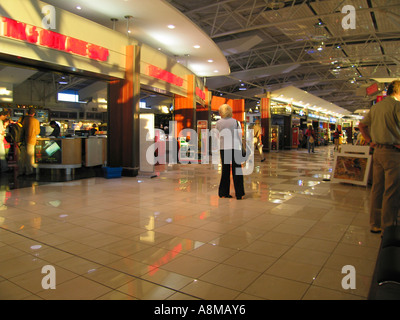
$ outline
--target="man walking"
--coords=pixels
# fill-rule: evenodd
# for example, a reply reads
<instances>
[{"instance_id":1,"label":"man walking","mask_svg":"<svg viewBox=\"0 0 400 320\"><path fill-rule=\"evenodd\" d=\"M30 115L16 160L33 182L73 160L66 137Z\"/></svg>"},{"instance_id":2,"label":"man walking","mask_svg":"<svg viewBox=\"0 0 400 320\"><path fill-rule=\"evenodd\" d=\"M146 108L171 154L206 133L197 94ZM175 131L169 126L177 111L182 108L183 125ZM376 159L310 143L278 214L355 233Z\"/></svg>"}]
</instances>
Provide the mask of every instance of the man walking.
<instances>
[{"instance_id":1,"label":"man walking","mask_svg":"<svg viewBox=\"0 0 400 320\"><path fill-rule=\"evenodd\" d=\"M397 223L397 217L400 206L400 80L396 80L389 85L386 98L371 107L370 111L360 123L359 128L366 141L374 149L373 160L373 178L370 199L370 220L371 232L375 233L379 233L387 227Z\"/></svg>"}]
</instances>

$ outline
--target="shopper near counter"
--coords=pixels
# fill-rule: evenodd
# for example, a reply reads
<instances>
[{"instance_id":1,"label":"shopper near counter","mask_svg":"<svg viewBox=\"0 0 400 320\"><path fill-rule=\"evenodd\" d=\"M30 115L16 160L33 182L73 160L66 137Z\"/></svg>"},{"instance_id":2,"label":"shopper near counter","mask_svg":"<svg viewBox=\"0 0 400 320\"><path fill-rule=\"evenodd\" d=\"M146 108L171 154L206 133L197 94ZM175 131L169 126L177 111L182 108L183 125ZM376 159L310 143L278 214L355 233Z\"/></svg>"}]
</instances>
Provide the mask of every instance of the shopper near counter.
<instances>
[{"instance_id":1,"label":"shopper near counter","mask_svg":"<svg viewBox=\"0 0 400 320\"><path fill-rule=\"evenodd\" d=\"M23 174L30 175L34 173L35 159L35 147L37 139L37 136L40 132L40 123L35 117L36 112L34 108L29 108L28 112L22 121L23 129L24 127L25 139L24 148L21 148L21 155L19 163L19 174Z\"/></svg>"},{"instance_id":2,"label":"shopper near counter","mask_svg":"<svg viewBox=\"0 0 400 320\"><path fill-rule=\"evenodd\" d=\"M96 135L95 134L98 130L98 128L96 124L94 123L92 126L91 130L90 128L90 135L92 136Z\"/></svg>"},{"instance_id":3,"label":"shopper near counter","mask_svg":"<svg viewBox=\"0 0 400 320\"><path fill-rule=\"evenodd\" d=\"M6 131L6 124L5 124L8 117L8 111L4 110L0 112L0 159L0 169L2 173L7 172L8 170L8 166L6 156L6 150L5 145L6 139L5 141Z\"/></svg>"},{"instance_id":4,"label":"shopper near counter","mask_svg":"<svg viewBox=\"0 0 400 320\"><path fill-rule=\"evenodd\" d=\"M372 106L369 112L359 124L359 128L366 141L374 149L373 158L373 168L372 187L370 197L370 222L371 232L375 233L379 233L387 227L395 225L397 221L397 217L400 207L400 101L400 80L396 80L389 85L386 98Z\"/></svg>"},{"instance_id":5,"label":"shopper near counter","mask_svg":"<svg viewBox=\"0 0 400 320\"><path fill-rule=\"evenodd\" d=\"M57 122L53 120L54 121L50 121L50 125L53 129L52 134L51 132L50 136L55 137L59 137L60 135L60 127L57 123Z\"/></svg>"},{"instance_id":6,"label":"shopper near counter","mask_svg":"<svg viewBox=\"0 0 400 320\"><path fill-rule=\"evenodd\" d=\"M239 201L245 195L243 175L241 166L242 165L235 160L242 158L241 146L242 144L242 131L239 122L232 118L232 108L227 104L222 104L219 109L219 114L221 115L221 119L217 121L216 128L219 132L220 150L222 169L222 173L218 192L220 198L233 198L230 194L230 172L232 168L232 174L236 197Z\"/></svg>"},{"instance_id":7,"label":"shopper near counter","mask_svg":"<svg viewBox=\"0 0 400 320\"><path fill-rule=\"evenodd\" d=\"M315 140L315 133L312 126L310 124L305 134L307 138L308 153L310 153L310 149L314 154Z\"/></svg>"}]
</instances>

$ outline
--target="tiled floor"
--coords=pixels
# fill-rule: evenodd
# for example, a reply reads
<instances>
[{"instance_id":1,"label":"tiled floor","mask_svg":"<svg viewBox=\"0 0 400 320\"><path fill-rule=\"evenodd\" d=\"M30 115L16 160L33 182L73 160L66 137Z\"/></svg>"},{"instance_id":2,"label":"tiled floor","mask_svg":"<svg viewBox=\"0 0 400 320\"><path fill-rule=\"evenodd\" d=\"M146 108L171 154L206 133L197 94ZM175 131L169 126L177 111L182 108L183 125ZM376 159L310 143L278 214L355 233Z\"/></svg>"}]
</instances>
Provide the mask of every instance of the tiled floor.
<instances>
[{"instance_id":1,"label":"tiled floor","mask_svg":"<svg viewBox=\"0 0 400 320\"><path fill-rule=\"evenodd\" d=\"M162 167L159 177L153 179L146 177L107 179L101 177L22 188L0 193L4 204L0 208L0 299L237 299L366 299L380 243L380 236L369 232L368 201L369 187L340 184L328 182L333 163L333 147L320 147L312 155L303 150L286 151L266 154L267 161L260 163L257 157L253 174L245 177L245 200L221 199L216 195L219 182L218 166L193 164ZM353 265L356 271L356 289L343 289L341 283L345 275L341 272L344 265ZM41 273L44 265L55 267L55 289L43 289L41 282L51 274Z\"/></svg>"}]
</instances>

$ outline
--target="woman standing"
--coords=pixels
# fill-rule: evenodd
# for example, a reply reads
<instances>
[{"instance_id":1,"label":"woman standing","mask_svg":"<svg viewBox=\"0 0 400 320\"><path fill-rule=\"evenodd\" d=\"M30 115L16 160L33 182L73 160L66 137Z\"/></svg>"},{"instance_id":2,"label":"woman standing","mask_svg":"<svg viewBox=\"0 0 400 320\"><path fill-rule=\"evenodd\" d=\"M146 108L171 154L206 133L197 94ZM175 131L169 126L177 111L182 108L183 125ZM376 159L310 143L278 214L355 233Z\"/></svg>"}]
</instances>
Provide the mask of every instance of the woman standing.
<instances>
[{"instance_id":1,"label":"woman standing","mask_svg":"<svg viewBox=\"0 0 400 320\"><path fill-rule=\"evenodd\" d=\"M222 104L219 109L219 113L222 118L216 122L216 127L219 132L220 151L222 166L222 173L219 188L219 198L233 198L230 194L230 172L232 167L232 174L236 197L238 200L242 199L245 194L244 189L243 174L241 164L236 161L242 158L241 148L242 144L242 132L240 124L238 121L232 118L232 108L227 104Z\"/></svg>"}]
</instances>

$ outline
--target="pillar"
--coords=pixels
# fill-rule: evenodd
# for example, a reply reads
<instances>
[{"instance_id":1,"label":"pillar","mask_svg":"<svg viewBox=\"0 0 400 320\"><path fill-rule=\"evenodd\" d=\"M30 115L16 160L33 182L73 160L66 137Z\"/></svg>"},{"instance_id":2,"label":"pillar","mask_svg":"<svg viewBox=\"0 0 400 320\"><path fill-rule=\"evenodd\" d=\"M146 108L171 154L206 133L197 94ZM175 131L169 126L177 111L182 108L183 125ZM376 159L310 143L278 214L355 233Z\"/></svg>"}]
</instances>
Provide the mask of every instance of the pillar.
<instances>
[{"instance_id":1,"label":"pillar","mask_svg":"<svg viewBox=\"0 0 400 320\"><path fill-rule=\"evenodd\" d=\"M129 176L136 176L139 169L139 148L140 142L139 123L140 81L140 47L131 45L126 47L125 75L125 79L120 79L114 80L109 83L108 94L108 109L107 156L108 166L113 167L123 167L122 175Z\"/></svg>"},{"instance_id":2,"label":"pillar","mask_svg":"<svg viewBox=\"0 0 400 320\"><path fill-rule=\"evenodd\" d=\"M267 151L270 151L270 138L271 120L270 99L270 93L268 92L265 97L261 97L261 119L260 124L262 128L262 137L263 149Z\"/></svg>"}]
</instances>

